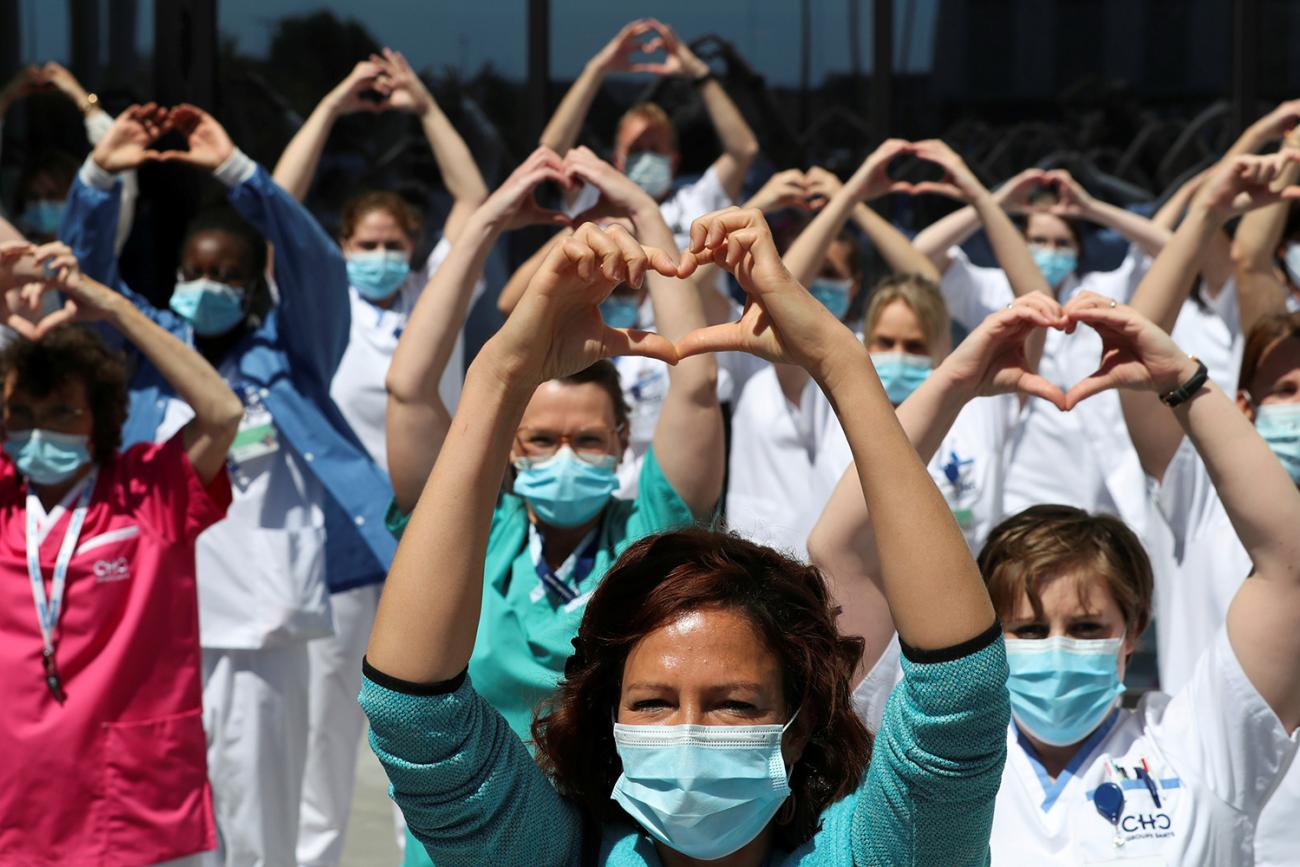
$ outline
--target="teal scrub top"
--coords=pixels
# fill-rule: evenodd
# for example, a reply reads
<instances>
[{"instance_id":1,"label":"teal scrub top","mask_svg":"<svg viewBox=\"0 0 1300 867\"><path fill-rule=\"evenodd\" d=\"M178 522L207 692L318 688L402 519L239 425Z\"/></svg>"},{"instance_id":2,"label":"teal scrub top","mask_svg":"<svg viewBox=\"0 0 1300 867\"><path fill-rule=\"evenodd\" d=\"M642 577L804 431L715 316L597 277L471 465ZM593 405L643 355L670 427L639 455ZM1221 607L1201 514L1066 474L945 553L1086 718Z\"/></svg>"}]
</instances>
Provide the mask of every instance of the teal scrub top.
<instances>
[{"instance_id":1,"label":"teal scrub top","mask_svg":"<svg viewBox=\"0 0 1300 867\"><path fill-rule=\"evenodd\" d=\"M644 457L635 500L610 499L598 529L598 543L592 570L578 585L578 598L567 604L547 592L534 599L534 590L540 583L528 546L528 513L523 499L503 492L493 513L485 561L483 599L475 648L467 668L477 691L504 716L511 729L531 748L530 730L534 709L552 693L561 677L591 591L626 548L643 537L695 523L693 514L662 473L652 447ZM403 867L434 867L423 846L407 831ZM385 523L392 534L400 540L411 517L391 503Z\"/></svg>"},{"instance_id":2,"label":"teal scrub top","mask_svg":"<svg viewBox=\"0 0 1300 867\"><path fill-rule=\"evenodd\" d=\"M512 730L527 743L534 709L552 693L561 676L589 596L611 565L630 544L646 536L695 523L693 514L663 475L652 448L645 454L635 500L610 499L598 529L598 542L592 571L578 584L578 598L567 604L551 593L534 593L540 583L528 547L528 513L523 499L504 492L494 510L486 554L483 599L477 637L468 670L478 692L505 717ZM410 519L392 504L386 521L390 530L399 540Z\"/></svg>"}]
</instances>

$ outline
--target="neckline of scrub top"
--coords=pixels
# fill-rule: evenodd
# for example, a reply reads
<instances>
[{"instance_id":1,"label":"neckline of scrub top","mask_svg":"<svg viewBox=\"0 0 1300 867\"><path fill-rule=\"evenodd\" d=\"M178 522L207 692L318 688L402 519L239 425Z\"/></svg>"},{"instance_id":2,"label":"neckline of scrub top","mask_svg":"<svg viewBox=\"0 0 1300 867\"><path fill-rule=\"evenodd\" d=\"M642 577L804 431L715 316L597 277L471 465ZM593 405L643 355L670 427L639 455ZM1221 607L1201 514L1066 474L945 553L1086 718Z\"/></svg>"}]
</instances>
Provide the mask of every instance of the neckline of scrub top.
<instances>
[{"instance_id":1,"label":"neckline of scrub top","mask_svg":"<svg viewBox=\"0 0 1300 867\"><path fill-rule=\"evenodd\" d=\"M1048 812L1056 802L1070 781L1076 777L1080 769L1090 758L1097 747L1111 731L1119 720L1121 709L1117 707L1110 713L1108 717L1086 740L1060 774L1054 781L1046 771L1033 746L1021 731L1013 720L1010 725L1016 736L1018 742L1044 791L1044 799L1040 805L1042 812Z\"/></svg>"}]
</instances>

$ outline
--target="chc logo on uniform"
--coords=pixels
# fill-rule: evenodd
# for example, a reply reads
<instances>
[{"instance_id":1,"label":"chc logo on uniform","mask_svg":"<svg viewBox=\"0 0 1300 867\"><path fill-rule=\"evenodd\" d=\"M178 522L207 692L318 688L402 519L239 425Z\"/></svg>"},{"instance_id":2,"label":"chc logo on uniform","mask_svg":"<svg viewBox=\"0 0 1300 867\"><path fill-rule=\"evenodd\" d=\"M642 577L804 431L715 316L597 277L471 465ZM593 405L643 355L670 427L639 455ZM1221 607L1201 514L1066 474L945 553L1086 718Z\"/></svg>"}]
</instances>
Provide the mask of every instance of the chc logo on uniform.
<instances>
[{"instance_id":1,"label":"chc logo on uniform","mask_svg":"<svg viewBox=\"0 0 1300 867\"><path fill-rule=\"evenodd\" d=\"M123 556L112 560L102 560L96 561L93 567L96 583L103 583L130 579L130 565L128 559Z\"/></svg>"}]
</instances>

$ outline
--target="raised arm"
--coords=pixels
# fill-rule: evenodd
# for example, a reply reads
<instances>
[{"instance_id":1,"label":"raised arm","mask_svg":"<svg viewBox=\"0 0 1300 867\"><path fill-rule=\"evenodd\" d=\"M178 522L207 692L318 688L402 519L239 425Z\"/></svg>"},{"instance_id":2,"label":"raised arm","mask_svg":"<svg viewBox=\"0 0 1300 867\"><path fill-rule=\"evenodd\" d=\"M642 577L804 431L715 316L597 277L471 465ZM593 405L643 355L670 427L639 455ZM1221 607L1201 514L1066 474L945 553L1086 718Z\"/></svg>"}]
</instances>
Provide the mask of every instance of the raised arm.
<instances>
[{"instance_id":1,"label":"raised arm","mask_svg":"<svg viewBox=\"0 0 1300 867\"><path fill-rule=\"evenodd\" d=\"M1300 679L1296 675L1296 660L1300 658L1300 532L1300 490L1244 414L1209 380L1191 398L1172 410L1155 406L1151 409L1171 414L1200 455L1238 537L1255 569L1238 591L1229 608L1227 624L1229 639L1244 672L1290 733L1300 726ZM1109 386L1152 394L1165 394L1189 381L1198 369L1165 332L1130 307L1110 307L1107 300L1088 293L1072 300L1065 310L1071 322L1089 325L1101 333L1112 363L1070 390L1070 405Z\"/></svg>"},{"instance_id":2,"label":"raised arm","mask_svg":"<svg viewBox=\"0 0 1300 867\"><path fill-rule=\"evenodd\" d=\"M951 247L962 244L972 236L981 224L980 216L973 206L967 205L940 219L917 234L912 243L915 248L932 262L941 273L946 272L951 262L948 251ZM1036 188L1046 183L1047 174L1044 170L1032 168L1021 172L1006 182L993 194L996 202L1003 208L1012 212L1023 212L1028 206L1028 196ZM945 190L945 195L952 192Z\"/></svg>"},{"instance_id":3,"label":"raised arm","mask_svg":"<svg viewBox=\"0 0 1300 867\"><path fill-rule=\"evenodd\" d=\"M44 289L57 289L66 299L64 308L40 321L37 337L61 322L104 320L115 328L150 361L176 392L194 411L194 417L183 430L184 443L189 459L203 483L210 482L225 466L227 452L236 434L244 411L241 402L213 367L200 355L151 320L120 294L80 273L70 248L60 243L51 243L34 250L34 263L49 273Z\"/></svg>"},{"instance_id":4,"label":"raised arm","mask_svg":"<svg viewBox=\"0 0 1300 867\"><path fill-rule=\"evenodd\" d=\"M492 246L503 231L520 226L555 220L559 216L536 207L532 190L542 181L563 179L563 165L557 154L538 148L465 223L462 241L455 245L434 274L414 308L385 377L388 394L386 416L388 465L396 502L404 513L412 511L441 449L451 418L439 395L439 383L465 319L473 286L477 283Z\"/></svg>"},{"instance_id":5,"label":"raised arm","mask_svg":"<svg viewBox=\"0 0 1300 867\"><path fill-rule=\"evenodd\" d=\"M991 313L897 409L898 420L923 463L930 462L964 405L980 396L1010 393L1040 396L1060 407L1066 398L1059 389L1036 374L1035 346L1040 354L1043 340L1035 338L1047 328L1063 328L1066 322L1060 306L1050 298L1034 292L1016 301L1011 308ZM863 637L865 646L857 677L865 676L888 644L895 629L883 593L880 561L875 535L855 465L849 465L808 538L809 558L829 577L841 610L839 621L842 632Z\"/></svg>"},{"instance_id":6,"label":"raised arm","mask_svg":"<svg viewBox=\"0 0 1300 867\"><path fill-rule=\"evenodd\" d=\"M907 151L908 142L890 138L867 157L847 183L841 184L831 172L816 166L808 172L808 184L811 194L826 198L826 204L786 251L783 262L794 278L802 285L808 285L820 270L831 244L839 234L860 203L880 197L890 191L892 182L886 173L887 166L894 157ZM915 253L912 260L924 258Z\"/></svg>"},{"instance_id":7,"label":"raised arm","mask_svg":"<svg viewBox=\"0 0 1300 867\"><path fill-rule=\"evenodd\" d=\"M615 71L632 71L631 55L644 51L642 37L653 30L648 20L638 19L624 26L587 64L563 98L541 135L539 145L563 155L575 146L592 103L606 75Z\"/></svg>"},{"instance_id":8,"label":"raised arm","mask_svg":"<svg viewBox=\"0 0 1300 867\"><path fill-rule=\"evenodd\" d=\"M349 75L321 100L287 145L275 166L272 177L275 182L298 201L303 201L309 191L330 132L338 119L344 115L362 111L380 111L387 107L383 102L368 100L363 94L373 93L383 98L388 92L389 83L383 80L384 70L378 63L368 60L357 63Z\"/></svg>"},{"instance_id":9,"label":"raised arm","mask_svg":"<svg viewBox=\"0 0 1300 867\"><path fill-rule=\"evenodd\" d=\"M1264 315L1284 311L1288 289L1276 263L1283 232L1291 209L1290 202L1278 202L1248 213L1241 219L1232 243L1232 256L1238 288L1241 332L1246 335ZM1281 143L1280 152L1300 150L1300 128L1292 130ZM1300 176L1300 165L1292 163L1287 165L1278 182L1293 185Z\"/></svg>"},{"instance_id":10,"label":"raised arm","mask_svg":"<svg viewBox=\"0 0 1300 867\"><path fill-rule=\"evenodd\" d=\"M554 247L566 240L573 233L570 227L564 227L549 239L511 274L498 297L497 306L499 311L507 316L511 313L526 289L533 276Z\"/></svg>"},{"instance_id":11,"label":"raised arm","mask_svg":"<svg viewBox=\"0 0 1300 867\"><path fill-rule=\"evenodd\" d=\"M1052 292L1029 251L1024 239L1004 209L1004 201L984 187L957 154L944 141L928 140L913 144L910 149L917 157L936 163L945 170L946 178L940 182L922 182L912 185L897 185L903 187L910 186L913 193L931 192L971 202L988 238L1000 266L1006 274L1015 297L1023 297L1031 292L1042 292L1050 297Z\"/></svg>"},{"instance_id":12,"label":"raised arm","mask_svg":"<svg viewBox=\"0 0 1300 867\"><path fill-rule=\"evenodd\" d=\"M454 200L443 228L443 236L454 245L466 220L487 198L488 191L472 153L425 85L401 53L385 48L382 57L372 57L385 71L391 90L389 101L393 107L410 112L418 116L448 191Z\"/></svg>"},{"instance_id":13,"label":"raised arm","mask_svg":"<svg viewBox=\"0 0 1300 867\"><path fill-rule=\"evenodd\" d=\"M723 419L717 398L717 365L713 356L708 355L681 361L668 369L669 386L652 440L655 456L666 479L699 520L707 520L716 508L721 493L725 464ZM663 219L657 203L628 178L583 146L569 152L565 163L571 173L601 190L602 200L610 205L611 215L631 218L639 244L678 254L672 233ZM656 330L668 340L677 340L706 324L701 294L716 291L694 279L684 283L649 271L645 277L654 311Z\"/></svg>"},{"instance_id":14,"label":"raised arm","mask_svg":"<svg viewBox=\"0 0 1300 867\"><path fill-rule=\"evenodd\" d=\"M620 226L605 231L586 223L566 242L552 251L507 322L485 345L467 371L465 389L439 458L424 488L390 569L367 651L370 664L389 675L418 684L448 681L464 671L474 647L482 597L484 561L491 518L519 421L535 388L545 381L582 370L599 359L619 354L641 354L676 361L674 346L662 337L607 328L601 320L598 305L620 281L638 288L648 267L667 275L677 272L667 252L642 250ZM438 562L436 573L428 566Z\"/></svg>"},{"instance_id":15,"label":"raised arm","mask_svg":"<svg viewBox=\"0 0 1300 867\"><path fill-rule=\"evenodd\" d=\"M1177 231L1137 288L1131 303L1134 311L1167 333L1173 330L1181 306L1193 284L1210 241L1231 216L1279 201L1284 195L1288 201L1300 188L1292 187L1285 193L1272 189L1284 177L1288 166L1300 160L1300 152L1292 151L1265 157L1245 156L1222 160L1199 190ZM1160 481L1182 438L1183 431L1161 407L1154 396L1140 391L1124 391L1120 396L1128 429L1146 474Z\"/></svg>"},{"instance_id":16,"label":"raised arm","mask_svg":"<svg viewBox=\"0 0 1300 867\"><path fill-rule=\"evenodd\" d=\"M1064 218L1080 219L1111 228L1131 243L1136 244L1149 256L1157 256L1168 242L1171 231L1142 216L1097 199L1090 194L1065 169L1056 169L1047 174L1054 183L1059 195L1059 202L1050 208L1050 212Z\"/></svg>"},{"instance_id":17,"label":"raised arm","mask_svg":"<svg viewBox=\"0 0 1300 867\"><path fill-rule=\"evenodd\" d=\"M799 364L818 382L834 407L853 452L867 507L877 513L876 529L884 591L903 642L920 651L948 648L986 633L995 620L992 605L962 535L948 507L902 429L862 343L798 283L782 263L760 212L726 209L695 221L689 253L683 254L682 273L688 274L699 261L718 261L734 273L751 300L740 321L695 332L677 345L682 358L708 351L744 350L773 362ZM932 604L937 597L945 600L943 607Z\"/></svg>"}]
</instances>

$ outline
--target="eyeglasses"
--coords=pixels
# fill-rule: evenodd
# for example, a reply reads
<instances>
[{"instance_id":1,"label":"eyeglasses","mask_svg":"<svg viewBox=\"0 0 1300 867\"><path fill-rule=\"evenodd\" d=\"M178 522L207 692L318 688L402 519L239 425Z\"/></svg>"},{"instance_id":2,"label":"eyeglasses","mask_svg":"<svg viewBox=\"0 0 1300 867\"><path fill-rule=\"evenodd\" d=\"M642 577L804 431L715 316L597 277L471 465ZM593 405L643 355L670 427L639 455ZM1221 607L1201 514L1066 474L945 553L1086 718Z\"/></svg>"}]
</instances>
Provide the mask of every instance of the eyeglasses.
<instances>
[{"instance_id":1,"label":"eyeglasses","mask_svg":"<svg viewBox=\"0 0 1300 867\"><path fill-rule=\"evenodd\" d=\"M586 428L573 433L561 433L540 428L519 428L516 433L516 443L522 456L531 460L545 460L554 456L562 445L567 444L579 459L595 464L611 455L617 448L617 438L623 427L615 429L602 426Z\"/></svg>"},{"instance_id":2,"label":"eyeglasses","mask_svg":"<svg viewBox=\"0 0 1300 867\"><path fill-rule=\"evenodd\" d=\"M85 414L86 410L63 405L55 405L36 413L27 406L11 406L4 409L5 428L10 431L26 431L38 428L60 432L66 432L77 424L78 420Z\"/></svg>"}]
</instances>

